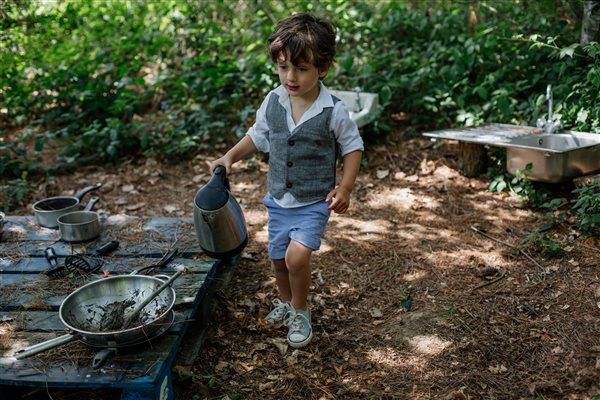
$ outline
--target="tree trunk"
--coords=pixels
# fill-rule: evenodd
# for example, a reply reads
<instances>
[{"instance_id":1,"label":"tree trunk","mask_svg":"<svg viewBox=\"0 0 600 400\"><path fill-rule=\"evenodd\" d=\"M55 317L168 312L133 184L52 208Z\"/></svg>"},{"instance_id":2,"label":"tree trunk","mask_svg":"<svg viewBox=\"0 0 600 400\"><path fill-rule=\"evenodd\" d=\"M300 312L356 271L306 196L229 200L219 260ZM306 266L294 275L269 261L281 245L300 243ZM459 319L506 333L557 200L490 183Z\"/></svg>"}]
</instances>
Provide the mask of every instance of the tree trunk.
<instances>
[{"instance_id":1,"label":"tree trunk","mask_svg":"<svg viewBox=\"0 0 600 400\"><path fill-rule=\"evenodd\" d=\"M486 171L487 163L487 154L483 145L467 142L460 141L459 144L458 169L465 177L477 177Z\"/></svg>"},{"instance_id":2,"label":"tree trunk","mask_svg":"<svg viewBox=\"0 0 600 400\"><path fill-rule=\"evenodd\" d=\"M583 4L583 12L580 44L584 46L588 44L592 41L600 42L600 0L585 0Z\"/></svg>"}]
</instances>

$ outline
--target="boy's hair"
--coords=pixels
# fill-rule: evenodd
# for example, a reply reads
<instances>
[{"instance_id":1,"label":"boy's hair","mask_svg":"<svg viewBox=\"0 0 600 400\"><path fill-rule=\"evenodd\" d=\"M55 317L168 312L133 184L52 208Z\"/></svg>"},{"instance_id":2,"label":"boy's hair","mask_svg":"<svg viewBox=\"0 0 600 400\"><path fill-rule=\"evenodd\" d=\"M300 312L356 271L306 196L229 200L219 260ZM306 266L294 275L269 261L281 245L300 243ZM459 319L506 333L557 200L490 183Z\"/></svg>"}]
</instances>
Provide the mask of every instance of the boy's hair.
<instances>
[{"instance_id":1,"label":"boy's hair","mask_svg":"<svg viewBox=\"0 0 600 400\"><path fill-rule=\"evenodd\" d=\"M302 61L310 63L320 70L330 67L334 60L336 53L336 29L334 23L310 13L298 13L279 21L275 29L268 40L270 45L269 50L271 57L274 62L278 62L278 58L282 55L287 59L289 53L290 61L293 65L297 65Z\"/></svg>"}]
</instances>

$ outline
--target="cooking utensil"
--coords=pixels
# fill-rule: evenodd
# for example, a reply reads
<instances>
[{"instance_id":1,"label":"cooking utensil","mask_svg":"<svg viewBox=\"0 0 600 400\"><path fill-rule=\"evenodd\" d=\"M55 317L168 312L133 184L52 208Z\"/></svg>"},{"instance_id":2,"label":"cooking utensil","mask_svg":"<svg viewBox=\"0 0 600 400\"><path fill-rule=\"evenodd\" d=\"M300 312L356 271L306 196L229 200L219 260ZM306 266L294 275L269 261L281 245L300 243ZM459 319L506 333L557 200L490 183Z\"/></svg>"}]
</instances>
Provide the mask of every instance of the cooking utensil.
<instances>
[{"instance_id":1,"label":"cooking utensil","mask_svg":"<svg viewBox=\"0 0 600 400\"><path fill-rule=\"evenodd\" d=\"M49 247L44 250L45 257L50 265L50 268L44 272L47 276L54 277L58 277L63 275L66 269L64 265L58 265L56 251L51 247Z\"/></svg>"},{"instance_id":2,"label":"cooking utensil","mask_svg":"<svg viewBox=\"0 0 600 400\"><path fill-rule=\"evenodd\" d=\"M120 327L114 326L115 329L126 329L139 315L142 310L157 296L164 290L171 285L171 283L181 275L185 271L182 270L178 271L140 303L136 305L134 310L125 317L123 322Z\"/></svg>"},{"instance_id":3,"label":"cooking utensil","mask_svg":"<svg viewBox=\"0 0 600 400\"><path fill-rule=\"evenodd\" d=\"M98 197L93 197L88 203L83 211L75 211L61 215L57 220L62 240L69 242L83 242L90 241L98 237L101 232L101 230L98 213L91 211L98 200Z\"/></svg>"},{"instance_id":4,"label":"cooking utensil","mask_svg":"<svg viewBox=\"0 0 600 400\"><path fill-rule=\"evenodd\" d=\"M164 322L156 332L142 340L117 346L91 346L101 348L94 357L91 364L92 369L97 369L103 366L109 357L118 353L121 349L129 350L146 345L151 343L161 336L170 329L174 321L174 312L171 310Z\"/></svg>"},{"instance_id":5,"label":"cooking utensil","mask_svg":"<svg viewBox=\"0 0 600 400\"><path fill-rule=\"evenodd\" d=\"M119 245L119 241L111 241L97 249L94 256L90 257L86 257L82 255L70 255L65 258L65 266L68 271L73 272L94 273L104 264L104 260L100 258L112 252L117 249Z\"/></svg>"},{"instance_id":6,"label":"cooking utensil","mask_svg":"<svg viewBox=\"0 0 600 400\"><path fill-rule=\"evenodd\" d=\"M132 274L140 274L144 271L146 275L152 272L156 269L161 269L165 267L174 259L179 250L175 249L166 253L163 257L158 263L146 266L139 269L133 272Z\"/></svg>"},{"instance_id":7,"label":"cooking utensil","mask_svg":"<svg viewBox=\"0 0 600 400\"><path fill-rule=\"evenodd\" d=\"M18 351L13 355L18 359L26 358L46 350L78 340L90 345L104 347L125 345L143 340L157 331L164 322L172 309L176 299L175 291L172 287L163 291L151 301L152 306L147 306L138 316L139 323L130 328L117 330L102 330L101 327L107 325L106 320L114 315L124 317L117 311L118 305L131 304L124 308L127 316L128 309L145 300L149 293L153 292L165 282L155 277L140 275L125 275L106 278L86 284L65 298L59 309L59 315L64 325L69 329L69 333Z\"/></svg>"},{"instance_id":8,"label":"cooking utensil","mask_svg":"<svg viewBox=\"0 0 600 400\"><path fill-rule=\"evenodd\" d=\"M73 196L56 196L37 201L32 206L37 224L44 227L57 229L59 227L57 220L61 215L78 210L80 202L84 195L101 187L102 183L100 183L83 188Z\"/></svg>"},{"instance_id":9,"label":"cooking utensil","mask_svg":"<svg viewBox=\"0 0 600 400\"><path fill-rule=\"evenodd\" d=\"M194 222L197 238L200 246L206 255L219 259L227 259L242 252L248 242L247 230L244 215L237 201L229 189L229 182L226 177L226 168L220 165L214 169L212 177L207 184L200 188L196 194L194 202Z\"/></svg>"}]
</instances>

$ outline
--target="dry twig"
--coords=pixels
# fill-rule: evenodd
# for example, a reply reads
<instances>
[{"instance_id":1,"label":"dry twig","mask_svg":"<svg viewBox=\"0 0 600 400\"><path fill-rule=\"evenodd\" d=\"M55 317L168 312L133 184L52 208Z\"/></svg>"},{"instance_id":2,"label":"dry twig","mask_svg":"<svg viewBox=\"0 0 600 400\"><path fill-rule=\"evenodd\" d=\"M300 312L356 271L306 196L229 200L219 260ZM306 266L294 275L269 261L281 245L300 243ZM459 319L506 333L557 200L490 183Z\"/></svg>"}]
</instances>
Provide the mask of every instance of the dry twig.
<instances>
[{"instance_id":1,"label":"dry twig","mask_svg":"<svg viewBox=\"0 0 600 400\"><path fill-rule=\"evenodd\" d=\"M544 272L544 268L528 254L524 251L518 247L509 243L505 242L502 241L491 236L479 229L474 226L471 225L470 228L477 233L478 233L487 238L502 244L509 247L513 248L519 251L520 252L533 263L543 272Z\"/></svg>"}]
</instances>

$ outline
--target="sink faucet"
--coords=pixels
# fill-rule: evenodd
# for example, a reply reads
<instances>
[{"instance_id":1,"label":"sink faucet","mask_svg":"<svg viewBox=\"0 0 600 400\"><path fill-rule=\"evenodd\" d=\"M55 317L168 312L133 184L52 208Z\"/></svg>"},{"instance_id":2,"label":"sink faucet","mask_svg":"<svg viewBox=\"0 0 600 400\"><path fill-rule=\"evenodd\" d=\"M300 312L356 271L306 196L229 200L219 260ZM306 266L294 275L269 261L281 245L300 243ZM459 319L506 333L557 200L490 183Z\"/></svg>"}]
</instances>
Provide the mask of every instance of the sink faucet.
<instances>
[{"instance_id":1,"label":"sink faucet","mask_svg":"<svg viewBox=\"0 0 600 400\"><path fill-rule=\"evenodd\" d=\"M536 125L539 128L543 129L545 133L555 133L559 131L563 126L561 121L560 116L555 118L553 115L553 106L552 85L548 83L546 94L546 100L548 100L548 115L546 120L542 117L538 118Z\"/></svg>"}]
</instances>

